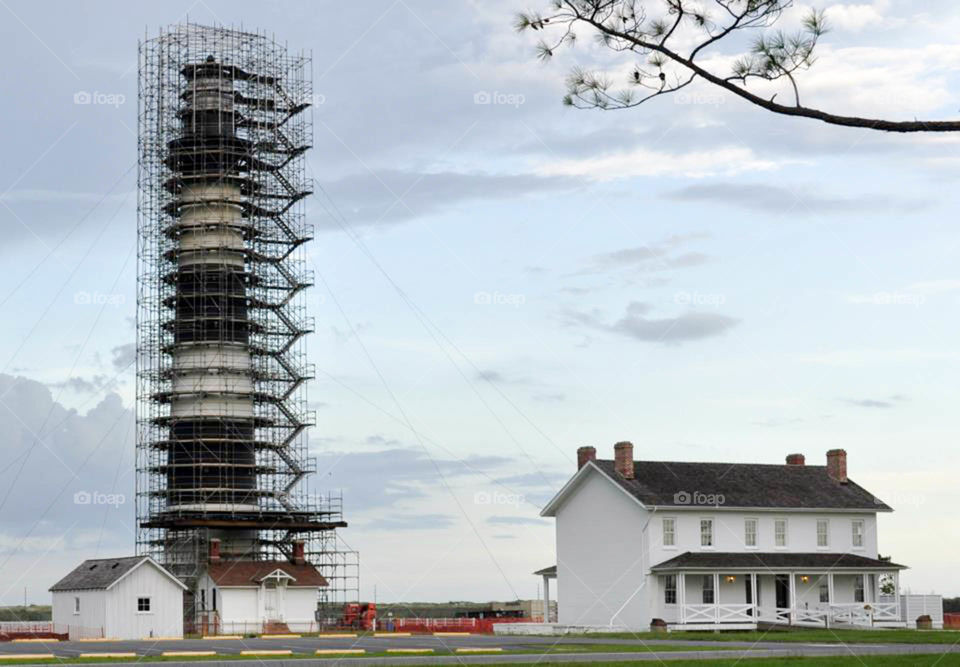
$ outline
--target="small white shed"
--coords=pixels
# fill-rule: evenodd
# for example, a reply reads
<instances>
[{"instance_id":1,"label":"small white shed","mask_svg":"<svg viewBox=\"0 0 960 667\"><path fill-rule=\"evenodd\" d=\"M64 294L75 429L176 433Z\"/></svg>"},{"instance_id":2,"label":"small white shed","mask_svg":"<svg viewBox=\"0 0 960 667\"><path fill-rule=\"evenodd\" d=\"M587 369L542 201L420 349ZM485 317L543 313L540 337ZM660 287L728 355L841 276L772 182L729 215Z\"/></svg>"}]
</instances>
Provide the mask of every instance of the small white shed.
<instances>
[{"instance_id":1,"label":"small white shed","mask_svg":"<svg viewBox=\"0 0 960 667\"><path fill-rule=\"evenodd\" d=\"M295 563L280 561L226 561L210 563L199 581L199 603L198 607L200 627L212 633L283 632L315 632L319 588L329 585L314 565L302 561Z\"/></svg>"},{"instance_id":2,"label":"small white shed","mask_svg":"<svg viewBox=\"0 0 960 667\"><path fill-rule=\"evenodd\" d=\"M183 594L186 586L147 555L121 558L86 560L50 589L53 595L52 618L56 631L69 634L70 639L91 638L139 639L151 637L183 637Z\"/></svg>"}]
</instances>

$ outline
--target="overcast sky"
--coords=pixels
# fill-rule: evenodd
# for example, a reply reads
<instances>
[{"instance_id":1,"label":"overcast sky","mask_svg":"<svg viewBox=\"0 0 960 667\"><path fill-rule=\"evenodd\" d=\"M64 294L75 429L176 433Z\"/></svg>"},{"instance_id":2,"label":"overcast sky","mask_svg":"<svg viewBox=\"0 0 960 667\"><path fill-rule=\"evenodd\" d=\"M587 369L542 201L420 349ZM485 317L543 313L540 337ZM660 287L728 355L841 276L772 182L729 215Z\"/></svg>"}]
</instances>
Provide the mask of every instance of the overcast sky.
<instances>
[{"instance_id":1,"label":"overcast sky","mask_svg":"<svg viewBox=\"0 0 960 667\"><path fill-rule=\"evenodd\" d=\"M319 417L310 444L320 463L314 489L343 489L349 527L342 535L362 555L362 597L384 600L510 599L538 594L534 570L555 563L552 521L538 519L539 508L574 471L576 447L591 443L610 458L614 441L632 439L639 459L780 463L792 451L819 465L830 447L848 450L850 476L898 510L880 518L880 552L910 566L902 581L914 591L960 594L955 569L960 540L957 519L958 312L957 137L891 136L773 116L703 86L630 112L576 111L562 107L563 79L573 64L594 65L607 57L589 38L544 66L533 58L533 38L511 29L516 0L315 2L227 1L45 3L0 0L2 80L0 190L3 325L0 329L0 602L49 601L48 587L83 558L133 553L133 357L136 259L137 41L160 26L185 20L263 29L313 53L315 145L308 162L320 188L307 210L319 233L308 251L318 279L308 301L319 326L309 345L319 373L309 392ZM825 2L832 25L815 68L801 77L805 103L837 111L901 119L957 117L960 7L944 1L865 0L857 4ZM114 505L75 504L76 492L119 494ZM711 62L722 64L736 54L718 49ZM97 103L73 102L84 91Z\"/></svg>"}]
</instances>

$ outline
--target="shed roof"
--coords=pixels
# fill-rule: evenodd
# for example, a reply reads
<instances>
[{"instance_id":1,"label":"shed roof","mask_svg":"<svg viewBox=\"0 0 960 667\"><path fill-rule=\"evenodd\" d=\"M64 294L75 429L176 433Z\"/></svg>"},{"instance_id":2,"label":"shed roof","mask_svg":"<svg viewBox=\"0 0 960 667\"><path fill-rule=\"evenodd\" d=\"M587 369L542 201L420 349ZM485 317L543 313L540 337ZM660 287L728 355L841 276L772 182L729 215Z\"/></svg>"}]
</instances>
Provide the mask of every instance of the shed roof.
<instances>
[{"instance_id":1,"label":"shed roof","mask_svg":"<svg viewBox=\"0 0 960 667\"><path fill-rule=\"evenodd\" d=\"M86 560L50 588L50 592L78 590L107 590L125 576L145 562L149 562L183 589L187 588L181 582L148 556L133 556L129 557Z\"/></svg>"},{"instance_id":2,"label":"shed roof","mask_svg":"<svg viewBox=\"0 0 960 667\"><path fill-rule=\"evenodd\" d=\"M222 561L215 563L210 563L207 567L207 575L220 586L235 587L258 586L267 576L279 570L292 579L286 585L294 587L323 587L328 585L327 581L320 573L315 566L309 563L296 564L285 561L261 561L240 560L236 561Z\"/></svg>"}]
</instances>

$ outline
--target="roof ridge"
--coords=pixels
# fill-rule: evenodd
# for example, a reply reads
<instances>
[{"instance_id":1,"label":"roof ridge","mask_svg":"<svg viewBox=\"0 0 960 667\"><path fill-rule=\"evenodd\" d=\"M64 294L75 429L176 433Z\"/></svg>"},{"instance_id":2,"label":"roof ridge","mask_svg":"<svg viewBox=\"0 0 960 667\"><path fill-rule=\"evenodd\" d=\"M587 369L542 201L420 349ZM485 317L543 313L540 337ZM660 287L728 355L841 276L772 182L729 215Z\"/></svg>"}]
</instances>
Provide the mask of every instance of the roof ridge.
<instances>
[{"instance_id":1,"label":"roof ridge","mask_svg":"<svg viewBox=\"0 0 960 667\"><path fill-rule=\"evenodd\" d=\"M651 459L645 460L640 459L634 461L634 464L643 463L653 463L677 465L709 465L732 466L762 466L786 468L796 469L811 468L826 468L826 465L810 464L797 465L782 463L764 463L742 462L714 461L677 461L655 460ZM614 459L598 459L594 461L605 463L615 463Z\"/></svg>"}]
</instances>

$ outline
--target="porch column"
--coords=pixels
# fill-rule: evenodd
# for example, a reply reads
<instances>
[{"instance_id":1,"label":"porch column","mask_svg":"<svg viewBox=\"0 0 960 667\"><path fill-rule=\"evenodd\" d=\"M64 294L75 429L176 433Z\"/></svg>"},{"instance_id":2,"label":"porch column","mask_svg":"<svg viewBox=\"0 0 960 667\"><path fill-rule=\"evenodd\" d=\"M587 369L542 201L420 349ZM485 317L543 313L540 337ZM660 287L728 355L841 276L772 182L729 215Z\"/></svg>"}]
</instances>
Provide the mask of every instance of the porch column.
<instances>
[{"instance_id":1,"label":"porch column","mask_svg":"<svg viewBox=\"0 0 960 667\"><path fill-rule=\"evenodd\" d=\"M757 575L754 571L750 573L751 589L751 602L753 610L753 617L754 621L759 621L759 602L757 592Z\"/></svg>"},{"instance_id":2,"label":"porch column","mask_svg":"<svg viewBox=\"0 0 960 667\"><path fill-rule=\"evenodd\" d=\"M718 571L713 573L714 607L715 620L718 624L720 621L720 605L719 601L720 593L720 576Z\"/></svg>"},{"instance_id":3,"label":"porch column","mask_svg":"<svg viewBox=\"0 0 960 667\"><path fill-rule=\"evenodd\" d=\"M549 578L547 575L543 575L543 618L543 623L551 623L550 614L550 605Z\"/></svg>"},{"instance_id":4,"label":"porch column","mask_svg":"<svg viewBox=\"0 0 960 667\"><path fill-rule=\"evenodd\" d=\"M796 576L794 572L789 572L789 610L790 608L789 616L790 622L792 625L794 618L793 610L797 609L796 592Z\"/></svg>"},{"instance_id":5,"label":"porch column","mask_svg":"<svg viewBox=\"0 0 960 667\"><path fill-rule=\"evenodd\" d=\"M679 572L677 575L677 594L678 616L678 620L681 625L685 622L685 613L684 608L686 597L685 572Z\"/></svg>"},{"instance_id":6,"label":"porch column","mask_svg":"<svg viewBox=\"0 0 960 667\"><path fill-rule=\"evenodd\" d=\"M898 620L901 621L905 620L902 613L900 593L899 576L900 572L898 570L893 573L895 590L895 601L897 617Z\"/></svg>"},{"instance_id":7,"label":"porch column","mask_svg":"<svg viewBox=\"0 0 960 667\"><path fill-rule=\"evenodd\" d=\"M836 602L835 595L835 584L833 571L827 573L828 593L828 604L825 617L825 624L828 629L831 625L833 618L833 606Z\"/></svg>"}]
</instances>

